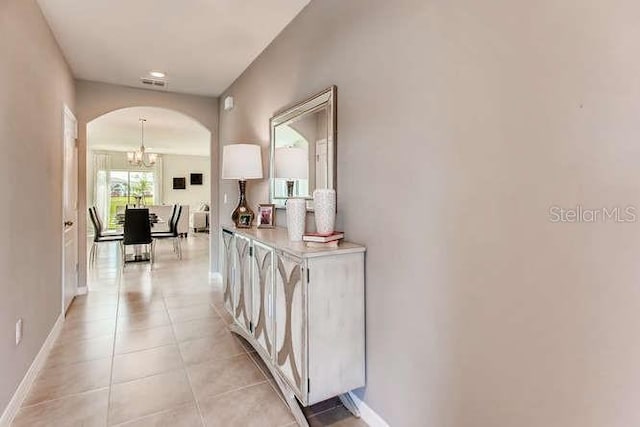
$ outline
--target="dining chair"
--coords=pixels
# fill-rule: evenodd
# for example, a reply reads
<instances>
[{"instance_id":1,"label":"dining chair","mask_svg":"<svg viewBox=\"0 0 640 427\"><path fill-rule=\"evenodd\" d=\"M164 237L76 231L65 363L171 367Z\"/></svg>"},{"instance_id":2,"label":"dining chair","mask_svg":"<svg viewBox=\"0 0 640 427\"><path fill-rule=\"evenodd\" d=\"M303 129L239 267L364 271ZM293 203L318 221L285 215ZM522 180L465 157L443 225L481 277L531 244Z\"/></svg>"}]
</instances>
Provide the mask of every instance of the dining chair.
<instances>
[{"instance_id":1,"label":"dining chair","mask_svg":"<svg viewBox=\"0 0 640 427\"><path fill-rule=\"evenodd\" d=\"M152 233L153 239L173 239L173 250L177 253L178 259L182 259L182 255L181 240L178 231L178 224L182 211L182 206L178 205L174 205L173 213L170 219L169 226L169 231L163 232L156 232Z\"/></svg>"},{"instance_id":2,"label":"dining chair","mask_svg":"<svg viewBox=\"0 0 640 427\"><path fill-rule=\"evenodd\" d=\"M137 208L133 209L128 209L125 211L124 232L124 237L122 241L123 269L126 262L126 247L132 245L146 245L149 255L149 260L152 265L154 262L154 241L151 236L151 229L149 217L149 210L145 208Z\"/></svg>"},{"instance_id":3,"label":"dining chair","mask_svg":"<svg viewBox=\"0 0 640 427\"><path fill-rule=\"evenodd\" d=\"M108 232L104 230L103 222L102 222L95 206L89 207L89 214L94 230L94 237L89 256L89 261L90 265L94 265L96 261L98 246L99 243L114 242L121 242L123 239L123 234L115 232Z\"/></svg>"}]
</instances>

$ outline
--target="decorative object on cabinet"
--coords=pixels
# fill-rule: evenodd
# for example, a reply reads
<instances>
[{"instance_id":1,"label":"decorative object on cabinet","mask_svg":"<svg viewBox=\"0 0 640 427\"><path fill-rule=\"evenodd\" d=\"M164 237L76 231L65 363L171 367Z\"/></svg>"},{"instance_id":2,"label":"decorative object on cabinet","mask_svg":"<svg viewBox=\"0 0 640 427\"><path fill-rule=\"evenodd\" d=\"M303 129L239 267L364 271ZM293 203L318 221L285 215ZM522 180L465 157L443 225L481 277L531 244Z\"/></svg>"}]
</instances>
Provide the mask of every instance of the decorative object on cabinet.
<instances>
[{"instance_id":1,"label":"decorative object on cabinet","mask_svg":"<svg viewBox=\"0 0 640 427\"><path fill-rule=\"evenodd\" d=\"M191 173L190 176L190 185L203 185L203 174L201 173Z\"/></svg>"},{"instance_id":2,"label":"decorative object on cabinet","mask_svg":"<svg viewBox=\"0 0 640 427\"><path fill-rule=\"evenodd\" d=\"M298 243L287 243L287 231L281 228L237 230L230 227L222 227L223 267L223 295L225 306L235 321L229 328L249 342L266 364L299 426L309 426L299 405L306 407L339 395L346 408L357 414L357 408L349 398L348 391L365 386L365 362L364 263L365 247L344 241L337 249L308 249Z\"/></svg>"},{"instance_id":3,"label":"decorative object on cabinet","mask_svg":"<svg viewBox=\"0 0 640 427\"><path fill-rule=\"evenodd\" d=\"M262 172L262 163L260 146L251 144L232 144L223 147L222 176L223 179L237 179L239 182L239 199L238 204L232 214L232 220L237 227L242 228L250 228L254 218L254 213L250 208L246 201L246 180L251 179L261 179L263 175Z\"/></svg>"},{"instance_id":4,"label":"decorative object on cabinet","mask_svg":"<svg viewBox=\"0 0 640 427\"><path fill-rule=\"evenodd\" d=\"M271 135L270 148L270 192L271 202L278 208L285 208L285 201L292 197L304 198L307 202L307 210L313 210L312 194L315 189L323 188L336 189L336 122L337 88L333 86L303 101L276 113L270 120ZM287 172L287 164L295 162L296 170Z\"/></svg>"},{"instance_id":5,"label":"decorative object on cabinet","mask_svg":"<svg viewBox=\"0 0 640 427\"><path fill-rule=\"evenodd\" d=\"M273 204L259 204L258 211L258 228L273 228L275 223L274 211L275 207Z\"/></svg>"},{"instance_id":6,"label":"decorative object on cabinet","mask_svg":"<svg viewBox=\"0 0 640 427\"><path fill-rule=\"evenodd\" d=\"M282 147L276 148L275 161L275 178L286 180L287 190L287 198L294 198L294 185L298 182L308 179L308 148L291 146L289 147ZM296 194L300 193L299 189Z\"/></svg>"},{"instance_id":7,"label":"decorative object on cabinet","mask_svg":"<svg viewBox=\"0 0 640 427\"><path fill-rule=\"evenodd\" d=\"M305 230L306 208L306 203L305 199L299 198L292 198L287 200L286 208L287 220L287 227L289 240L293 242L301 241Z\"/></svg>"},{"instance_id":8,"label":"decorative object on cabinet","mask_svg":"<svg viewBox=\"0 0 640 427\"><path fill-rule=\"evenodd\" d=\"M344 239L344 233L335 231L330 234L322 234L317 232L311 233L307 233L303 236L303 240L307 248L338 248L340 240Z\"/></svg>"},{"instance_id":9,"label":"decorative object on cabinet","mask_svg":"<svg viewBox=\"0 0 640 427\"><path fill-rule=\"evenodd\" d=\"M238 223L237 227L240 228L250 228L253 217L250 213L240 213L238 219Z\"/></svg>"},{"instance_id":10,"label":"decorative object on cabinet","mask_svg":"<svg viewBox=\"0 0 640 427\"><path fill-rule=\"evenodd\" d=\"M330 242L343 239L344 237L344 233L340 231L335 231L329 234L316 232L305 233L303 236L303 240L306 242L327 243Z\"/></svg>"},{"instance_id":11,"label":"decorative object on cabinet","mask_svg":"<svg viewBox=\"0 0 640 427\"><path fill-rule=\"evenodd\" d=\"M173 180L173 189L176 190L182 190L186 189L186 178L184 177L174 177Z\"/></svg>"},{"instance_id":12,"label":"decorative object on cabinet","mask_svg":"<svg viewBox=\"0 0 640 427\"><path fill-rule=\"evenodd\" d=\"M336 208L336 192L332 189L316 189L313 194L314 200L314 206L316 230L319 234L329 234L333 233L335 228Z\"/></svg>"}]
</instances>

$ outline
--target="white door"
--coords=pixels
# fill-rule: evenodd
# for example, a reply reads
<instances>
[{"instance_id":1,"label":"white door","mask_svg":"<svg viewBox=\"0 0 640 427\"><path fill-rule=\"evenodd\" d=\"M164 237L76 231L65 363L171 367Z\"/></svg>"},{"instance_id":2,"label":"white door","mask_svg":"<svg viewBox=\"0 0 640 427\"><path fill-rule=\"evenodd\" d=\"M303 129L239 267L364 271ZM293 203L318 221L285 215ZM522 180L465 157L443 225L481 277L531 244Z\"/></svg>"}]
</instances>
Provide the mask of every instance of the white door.
<instances>
[{"instance_id":1,"label":"white door","mask_svg":"<svg viewBox=\"0 0 640 427\"><path fill-rule=\"evenodd\" d=\"M78 232L77 221L78 217L77 198L77 177L78 163L76 142L77 136L77 122L72 112L65 105L64 112L64 122L63 195L63 252L62 269L63 273L62 296L62 308L65 313L77 292L78 278Z\"/></svg>"}]
</instances>

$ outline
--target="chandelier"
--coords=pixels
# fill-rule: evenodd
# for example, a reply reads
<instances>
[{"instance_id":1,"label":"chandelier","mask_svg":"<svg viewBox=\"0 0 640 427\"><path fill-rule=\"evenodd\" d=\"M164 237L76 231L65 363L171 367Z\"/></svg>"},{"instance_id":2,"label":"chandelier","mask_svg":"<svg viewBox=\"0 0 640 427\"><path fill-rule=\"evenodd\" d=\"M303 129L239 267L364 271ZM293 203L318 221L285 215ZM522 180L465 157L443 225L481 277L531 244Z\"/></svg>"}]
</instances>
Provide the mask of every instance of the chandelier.
<instances>
[{"instance_id":1,"label":"chandelier","mask_svg":"<svg viewBox=\"0 0 640 427\"><path fill-rule=\"evenodd\" d=\"M146 153L144 143L144 124L147 120L143 118L140 118L141 132L141 146L137 151L133 151L127 152L127 156L128 162L132 165L140 167L151 167L155 165L157 158L157 154L153 153Z\"/></svg>"}]
</instances>

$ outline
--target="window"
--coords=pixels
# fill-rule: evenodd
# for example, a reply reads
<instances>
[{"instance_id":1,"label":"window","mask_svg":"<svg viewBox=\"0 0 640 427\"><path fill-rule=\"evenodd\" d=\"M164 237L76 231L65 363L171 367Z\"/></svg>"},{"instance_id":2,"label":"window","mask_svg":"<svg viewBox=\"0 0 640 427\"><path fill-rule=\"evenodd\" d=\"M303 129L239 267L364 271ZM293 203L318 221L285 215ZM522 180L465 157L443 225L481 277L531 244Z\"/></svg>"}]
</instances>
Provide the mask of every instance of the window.
<instances>
[{"instance_id":1,"label":"window","mask_svg":"<svg viewBox=\"0 0 640 427\"><path fill-rule=\"evenodd\" d=\"M103 197L109 201L105 203L108 207L108 219L107 223L110 230L118 227L116 214L122 211L128 205L150 205L154 204L155 198L155 172L118 170L102 171L98 171L98 198Z\"/></svg>"}]
</instances>

